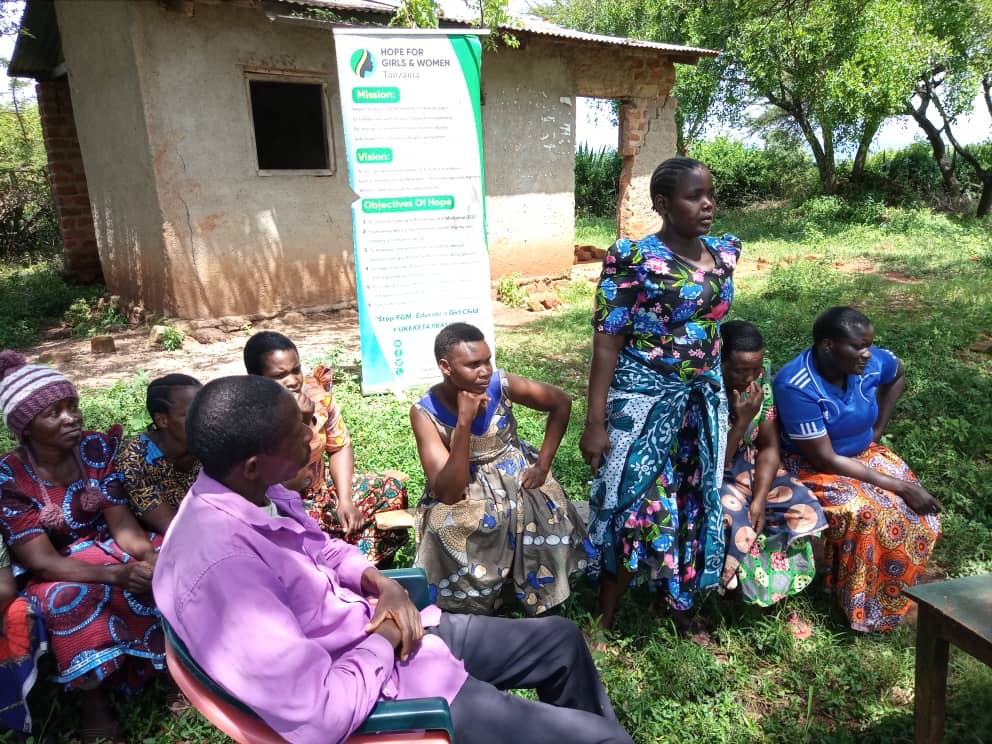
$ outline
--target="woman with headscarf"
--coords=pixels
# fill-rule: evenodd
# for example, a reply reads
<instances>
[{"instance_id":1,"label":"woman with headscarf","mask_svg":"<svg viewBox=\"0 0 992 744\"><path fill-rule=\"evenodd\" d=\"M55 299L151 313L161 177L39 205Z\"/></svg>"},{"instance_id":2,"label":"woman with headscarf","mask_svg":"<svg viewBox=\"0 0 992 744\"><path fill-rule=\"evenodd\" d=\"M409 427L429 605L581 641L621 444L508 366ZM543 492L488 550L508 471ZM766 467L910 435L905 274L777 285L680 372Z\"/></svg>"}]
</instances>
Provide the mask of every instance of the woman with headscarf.
<instances>
[{"instance_id":1,"label":"woman with headscarf","mask_svg":"<svg viewBox=\"0 0 992 744\"><path fill-rule=\"evenodd\" d=\"M0 351L0 404L6 425L20 445L0 458L0 532L9 546L16 564L28 575L25 594L43 615L57 669L55 680L82 696L80 733L83 741L123 740L105 693L108 682L129 692L141 689L155 671L164 669L164 638L150 589L157 548L131 514L113 461L120 441L121 427L116 425L106 433L84 430L78 394L72 383L55 369L28 364L20 353Z\"/></svg>"}]
</instances>

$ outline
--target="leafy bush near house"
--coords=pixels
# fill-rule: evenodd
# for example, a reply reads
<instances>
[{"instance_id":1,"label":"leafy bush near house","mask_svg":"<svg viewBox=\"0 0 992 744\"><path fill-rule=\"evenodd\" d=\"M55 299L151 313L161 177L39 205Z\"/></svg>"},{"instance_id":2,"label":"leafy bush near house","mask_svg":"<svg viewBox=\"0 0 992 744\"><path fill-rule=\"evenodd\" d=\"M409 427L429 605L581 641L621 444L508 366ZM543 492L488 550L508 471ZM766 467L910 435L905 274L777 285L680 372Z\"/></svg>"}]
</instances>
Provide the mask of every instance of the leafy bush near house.
<instances>
[{"instance_id":1,"label":"leafy bush near house","mask_svg":"<svg viewBox=\"0 0 992 744\"><path fill-rule=\"evenodd\" d=\"M618 183L624 160L615 149L609 148L594 150L582 144L576 151L575 162L575 207L577 216L615 217L618 199Z\"/></svg>"},{"instance_id":2,"label":"leafy bush near house","mask_svg":"<svg viewBox=\"0 0 992 744\"><path fill-rule=\"evenodd\" d=\"M48 259L26 266L0 264L0 348L23 347L35 341L42 328L54 319L60 318L73 301L88 290L68 286L61 276L57 262Z\"/></svg>"},{"instance_id":3,"label":"leafy bush near house","mask_svg":"<svg viewBox=\"0 0 992 744\"><path fill-rule=\"evenodd\" d=\"M761 201L790 198L805 192L811 187L812 161L803 149L790 140L782 138L770 138L771 144L763 149L726 137L719 137L710 141L697 143L691 149L691 156L705 163L712 173L720 207L739 207Z\"/></svg>"}]
</instances>

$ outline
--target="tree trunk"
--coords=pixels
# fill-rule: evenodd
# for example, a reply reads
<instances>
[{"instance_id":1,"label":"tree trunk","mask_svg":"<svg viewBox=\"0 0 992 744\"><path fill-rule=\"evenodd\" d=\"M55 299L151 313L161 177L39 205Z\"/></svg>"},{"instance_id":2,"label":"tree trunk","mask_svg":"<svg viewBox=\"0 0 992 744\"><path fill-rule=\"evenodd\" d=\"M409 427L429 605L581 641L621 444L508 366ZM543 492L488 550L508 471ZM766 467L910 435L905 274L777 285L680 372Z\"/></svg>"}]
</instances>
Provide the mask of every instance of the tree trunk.
<instances>
[{"instance_id":1,"label":"tree trunk","mask_svg":"<svg viewBox=\"0 0 992 744\"><path fill-rule=\"evenodd\" d=\"M940 172L948 194L952 201L956 203L960 200L962 190L954 170L953 164L947 154L947 149L940 132L936 125L927 118L926 110L929 105L929 96L921 96L923 100L919 109L907 103L906 113L913 117L925 134L931 146L934 159Z\"/></svg>"},{"instance_id":2,"label":"tree trunk","mask_svg":"<svg viewBox=\"0 0 992 744\"><path fill-rule=\"evenodd\" d=\"M975 216L982 217L988 216L992 211L992 172L983 179L983 188Z\"/></svg>"},{"instance_id":3,"label":"tree trunk","mask_svg":"<svg viewBox=\"0 0 992 744\"><path fill-rule=\"evenodd\" d=\"M880 122L866 122L860 138L857 151L852 166L851 183L860 185L863 181L867 158L870 146L880 126Z\"/></svg>"},{"instance_id":4,"label":"tree trunk","mask_svg":"<svg viewBox=\"0 0 992 744\"><path fill-rule=\"evenodd\" d=\"M817 137L814 129L802 111L789 111L798 124L813 153L824 194L835 194L837 190L836 167L832 140L827 129L823 128L824 136L822 144Z\"/></svg>"}]
</instances>

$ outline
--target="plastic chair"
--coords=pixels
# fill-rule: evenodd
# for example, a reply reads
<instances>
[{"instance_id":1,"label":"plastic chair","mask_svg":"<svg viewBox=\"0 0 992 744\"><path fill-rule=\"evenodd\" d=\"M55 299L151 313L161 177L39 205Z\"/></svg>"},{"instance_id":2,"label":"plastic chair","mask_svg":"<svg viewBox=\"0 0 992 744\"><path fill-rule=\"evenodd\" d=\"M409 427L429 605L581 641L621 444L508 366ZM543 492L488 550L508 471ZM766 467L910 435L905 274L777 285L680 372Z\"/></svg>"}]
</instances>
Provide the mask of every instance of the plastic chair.
<instances>
[{"instance_id":1,"label":"plastic chair","mask_svg":"<svg viewBox=\"0 0 992 744\"><path fill-rule=\"evenodd\" d=\"M192 658L183 642L163 618L162 622L166 640L166 659L170 674L194 707L214 726L239 744L280 744L285 741L249 708L215 683ZM439 697L378 702L363 725L345 741L349 744L369 744L385 742L418 742L422 744L450 744L454 740L449 708L446 699ZM429 591L424 570L411 568L383 572L403 584L415 605L421 609L429 603Z\"/></svg>"}]
</instances>

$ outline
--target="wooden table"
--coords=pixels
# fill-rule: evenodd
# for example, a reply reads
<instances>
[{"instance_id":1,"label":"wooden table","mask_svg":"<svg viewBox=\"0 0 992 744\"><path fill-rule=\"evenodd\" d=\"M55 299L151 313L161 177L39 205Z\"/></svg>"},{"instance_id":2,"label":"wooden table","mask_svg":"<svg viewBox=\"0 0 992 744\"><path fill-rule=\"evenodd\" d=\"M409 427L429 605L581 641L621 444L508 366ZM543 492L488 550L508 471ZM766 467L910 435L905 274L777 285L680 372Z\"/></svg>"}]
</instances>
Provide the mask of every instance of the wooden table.
<instances>
[{"instance_id":1,"label":"wooden table","mask_svg":"<svg viewBox=\"0 0 992 744\"><path fill-rule=\"evenodd\" d=\"M992 573L921 585L905 590L905 594L918 603L918 620L916 650L915 693L915 744L939 744L943 739L948 651L951 643L988 665L992 666Z\"/></svg>"}]
</instances>

